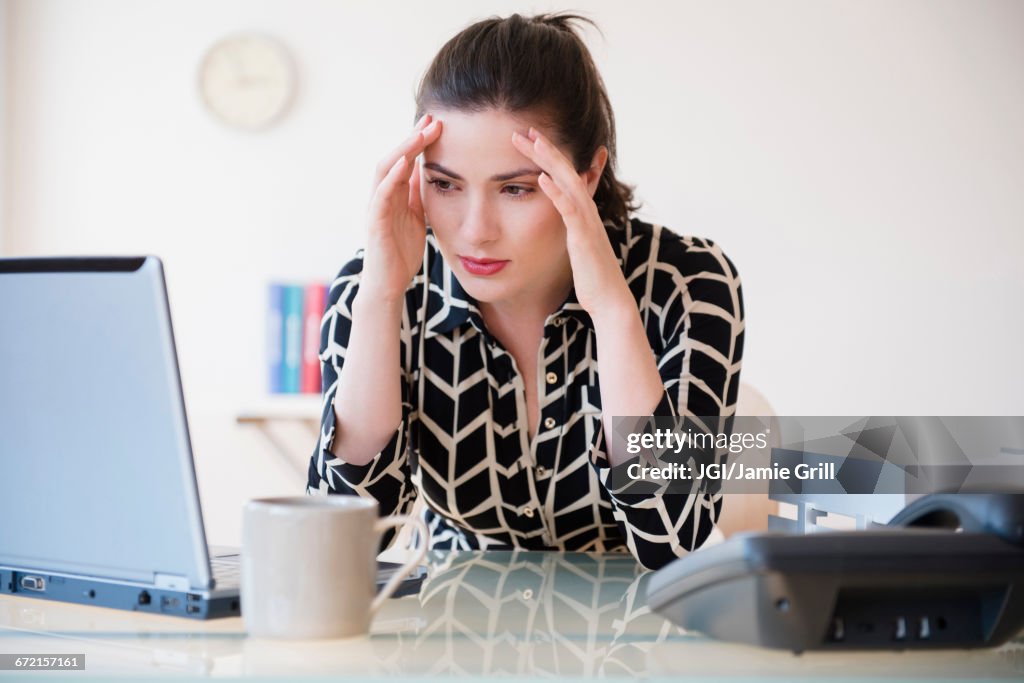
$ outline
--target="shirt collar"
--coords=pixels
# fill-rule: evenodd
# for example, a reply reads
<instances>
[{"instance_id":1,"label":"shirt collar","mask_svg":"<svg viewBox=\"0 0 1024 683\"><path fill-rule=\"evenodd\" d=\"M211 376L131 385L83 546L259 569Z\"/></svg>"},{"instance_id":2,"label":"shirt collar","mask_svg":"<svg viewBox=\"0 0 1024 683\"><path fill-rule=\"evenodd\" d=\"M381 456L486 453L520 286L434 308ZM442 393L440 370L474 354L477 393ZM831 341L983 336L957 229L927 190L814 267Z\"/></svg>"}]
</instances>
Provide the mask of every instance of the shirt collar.
<instances>
[{"instance_id":1,"label":"shirt collar","mask_svg":"<svg viewBox=\"0 0 1024 683\"><path fill-rule=\"evenodd\" d=\"M476 301L463 287L441 254L432 231L428 231L424 271L427 276L426 331L424 336L428 338L450 332L467 322L472 324L482 333L490 339ZM573 287L563 303L550 319L568 318L575 319L585 325L592 325L590 316L580 304ZM623 252L626 246L623 229L606 222L605 227L621 270L624 266Z\"/></svg>"},{"instance_id":2,"label":"shirt collar","mask_svg":"<svg viewBox=\"0 0 1024 683\"><path fill-rule=\"evenodd\" d=\"M450 332L468 321L474 315L482 321L475 299L465 290L443 258L436 244L434 235L431 231L427 237L427 246L425 256L426 261L424 270L427 276L426 329L425 337L429 338L436 335Z\"/></svg>"}]
</instances>

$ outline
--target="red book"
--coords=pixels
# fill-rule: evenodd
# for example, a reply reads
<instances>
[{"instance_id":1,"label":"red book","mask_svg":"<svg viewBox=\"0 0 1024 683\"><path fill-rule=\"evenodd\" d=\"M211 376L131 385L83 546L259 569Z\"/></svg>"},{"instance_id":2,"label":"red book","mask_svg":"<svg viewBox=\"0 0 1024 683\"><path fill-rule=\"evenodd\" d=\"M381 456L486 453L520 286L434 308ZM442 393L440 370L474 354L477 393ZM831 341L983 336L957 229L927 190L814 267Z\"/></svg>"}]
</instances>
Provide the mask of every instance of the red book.
<instances>
[{"instance_id":1,"label":"red book","mask_svg":"<svg viewBox=\"0 0 1024 683\"><path fill-rule=\"evenodd\" d=\"M321 393L321 383L320 362L318 356L320 341L320 323L325 310L325 287L321 284L312 284L305 287L303 313L302 355L300 370L300 392L305 393Z\"/></svg>"}]
</instances>

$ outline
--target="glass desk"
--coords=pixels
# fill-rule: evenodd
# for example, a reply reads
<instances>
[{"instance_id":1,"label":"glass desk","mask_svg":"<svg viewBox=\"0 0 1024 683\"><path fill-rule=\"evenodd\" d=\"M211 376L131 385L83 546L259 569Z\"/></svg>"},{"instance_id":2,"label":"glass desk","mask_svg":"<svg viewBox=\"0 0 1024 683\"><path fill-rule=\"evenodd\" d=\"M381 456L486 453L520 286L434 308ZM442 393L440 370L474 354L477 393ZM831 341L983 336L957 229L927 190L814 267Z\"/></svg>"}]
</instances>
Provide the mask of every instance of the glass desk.
<instances>
[{"instance_id":1,"label":"glass desk","mask_svg":"<svg viewBox=\"0 0 1024 683\"><path fill-rule=\"evenodd\" d=\"M390 600L380 611L369 636L349 640L285 642L246 638L242 618L205 622L15 597L0 597L0 653L86 653L86 670L53 675L37 673L15 675L79 680L115 676L262 676L288 680L323 677L413 679L496 676L507 678L692 678L758 680L765 678L912 679L1024 679L1024 643L1017 642L998 649L922 652L792 653L717 642L674 626L645 607L645 586L648 576L629 555L607 554L485 551L428 554L429 575L419 595Z\"/></svg>"}]
</instances>

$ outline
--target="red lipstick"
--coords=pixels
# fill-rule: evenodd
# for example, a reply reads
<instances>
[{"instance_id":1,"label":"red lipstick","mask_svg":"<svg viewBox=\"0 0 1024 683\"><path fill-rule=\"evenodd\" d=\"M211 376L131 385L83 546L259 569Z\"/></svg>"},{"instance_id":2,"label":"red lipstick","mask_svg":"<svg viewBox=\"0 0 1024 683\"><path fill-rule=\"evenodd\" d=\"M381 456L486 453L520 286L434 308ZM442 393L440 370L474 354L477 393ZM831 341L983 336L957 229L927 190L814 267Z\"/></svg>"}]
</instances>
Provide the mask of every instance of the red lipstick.
<instances>
[{"instance_id":1,"label":"red lipstick","mask_svg":"<svg viewBox=\"0 0 1024 683\"><path fill-rule=\"evenodd\" d=\"M484 276L492 275L500 271L508 262L508 260L500 260L485 258L473 258L459 255L459 258L463 268L469 273L473 275Z\"/></svg>"}]
</instances>

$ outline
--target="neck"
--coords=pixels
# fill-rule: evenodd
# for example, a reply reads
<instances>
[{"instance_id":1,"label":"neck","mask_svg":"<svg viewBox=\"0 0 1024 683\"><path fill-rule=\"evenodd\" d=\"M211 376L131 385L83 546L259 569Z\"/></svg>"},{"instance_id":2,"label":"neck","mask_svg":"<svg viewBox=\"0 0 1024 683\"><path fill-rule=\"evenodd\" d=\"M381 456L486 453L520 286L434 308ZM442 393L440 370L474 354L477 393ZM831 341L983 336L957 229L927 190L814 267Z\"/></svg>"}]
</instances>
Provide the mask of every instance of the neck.
<instances>
[{"instance_id":1,"label":"neck","mask_svg":"<svg viewBox=\"0 0 1024 683\"><path fill-rule=\"evenodd\" d=\"M483 318L489 329L513 329L527 327L542 327L544 320L558 309L568 296L573 285L570 271L567 280L539 291L524 292L516 297L493 302L478 302L477 305Z\"/></svg>"}]
</instances>

